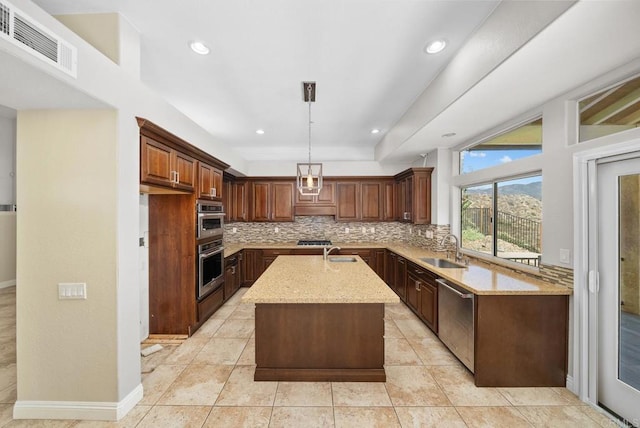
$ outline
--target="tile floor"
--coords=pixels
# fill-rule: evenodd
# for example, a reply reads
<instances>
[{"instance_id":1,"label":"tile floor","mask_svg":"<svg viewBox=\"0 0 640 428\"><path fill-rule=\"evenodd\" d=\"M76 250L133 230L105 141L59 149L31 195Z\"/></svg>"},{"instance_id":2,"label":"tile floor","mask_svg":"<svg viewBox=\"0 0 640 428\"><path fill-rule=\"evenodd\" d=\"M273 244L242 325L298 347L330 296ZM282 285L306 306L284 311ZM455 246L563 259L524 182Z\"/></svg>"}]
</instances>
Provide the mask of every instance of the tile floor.
<instances>
[{"instance_id":1,"label":"tile floor","mask_svg":"<svg viewBox=\"0 0 640 428\"><path fill-rule=\"evenodd\" d=\"M192 337L180 345L164 345L164 350L142 358L144 399L119 423L80 421L13 421L11 415L16 396L15 324L15 287L0 291L0 427L232 427L521 427L585 427L616 426L615 422L580 401L565 388L475 388L471 376L428 329L402 304L388 305L386 309L386 383L315 382L254 382L254 314L253 305L240 304L243 288L228 302Z\"/></svg>"}]
</instances>

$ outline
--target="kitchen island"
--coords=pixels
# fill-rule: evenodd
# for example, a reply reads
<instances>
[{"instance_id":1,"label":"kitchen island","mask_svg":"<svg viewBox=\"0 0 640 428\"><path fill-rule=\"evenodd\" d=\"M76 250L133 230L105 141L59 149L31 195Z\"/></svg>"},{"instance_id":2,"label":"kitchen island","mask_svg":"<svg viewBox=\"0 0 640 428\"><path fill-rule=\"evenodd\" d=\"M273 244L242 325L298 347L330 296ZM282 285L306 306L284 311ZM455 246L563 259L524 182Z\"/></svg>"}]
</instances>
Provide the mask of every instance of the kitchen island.
<instances>
[{"instance_id":1,"label":"kitchen island","mask_svg":"<svg viewBox=\"0 0 640 428\"><path fill-rule=\"evenodd\" d=\"M279 256L246 293L241 300L246 303L255 303L256 347L256 368L254 380L261 381L385 381L384 360L384 303L399 303L399 298L360 257L331 256L325 261L322 256Z\"/></svg>"}]
</instances>

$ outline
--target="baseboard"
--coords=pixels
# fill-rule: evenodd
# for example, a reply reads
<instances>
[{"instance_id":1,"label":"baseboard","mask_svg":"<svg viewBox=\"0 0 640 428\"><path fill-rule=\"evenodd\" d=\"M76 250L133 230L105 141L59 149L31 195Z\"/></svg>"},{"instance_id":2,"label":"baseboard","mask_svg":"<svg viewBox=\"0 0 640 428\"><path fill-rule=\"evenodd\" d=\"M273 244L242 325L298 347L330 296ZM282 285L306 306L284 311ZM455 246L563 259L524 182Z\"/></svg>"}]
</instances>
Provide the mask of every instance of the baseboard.
<instances>
[{"instance_id":1,"label":"baseboard","mask_svg":"<svg viewBox=\"0 0 640 428\"><path fill-rule=\"evenodd\" d=\"M142 384L140 384L120 402L80 402L58 401L16 401L13 411L13 419L44 419L85 420L117 421L123 418L143 397L143 391Z\"/></svg>"},{"instance_id":2,"label":"baseboard","mask_svg":"<svg viewBox=\"0 0 640 428\"><path fill-rule=\"evenodd\" d=\"M12 280L11 280L0 282L0 289L5 288L11 287L16 285L16 280L14 279Z\"/></svg>"},{"instance_id":3,"label":"baseboard","mask_svg":"<svg viewBox=\"0 0 640 428\"><path fill-rule=\"evenodd\" d=\"M575 389L574 381L573 376L569 375L567 375L566 380L566 388L570 391L577 395L579 395Z\"/></svg>"}]
</instances>

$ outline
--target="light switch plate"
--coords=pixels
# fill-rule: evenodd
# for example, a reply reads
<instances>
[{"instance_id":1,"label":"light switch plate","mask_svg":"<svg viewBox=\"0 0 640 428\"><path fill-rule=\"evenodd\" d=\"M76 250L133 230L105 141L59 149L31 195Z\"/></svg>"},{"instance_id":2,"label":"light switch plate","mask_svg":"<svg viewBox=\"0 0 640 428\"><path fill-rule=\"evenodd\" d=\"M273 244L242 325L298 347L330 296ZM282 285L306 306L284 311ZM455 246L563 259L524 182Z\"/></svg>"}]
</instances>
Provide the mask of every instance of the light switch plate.
<instances>
[{"instance_id":1,"label":"light switch plate","mask_svg":"<svg viewBox=\"0 0 640 428\"><path fill-rule=\"evenodd\" d=\"M76 299L87 299L86 287L86 283L58 283L58 296L59 300Z\"/></svg>"},{"instance_id":2,"label":"light switch plate","mask_svg":"<svg viewBox=\"0 0 640 428\"><path fill-rule=\"evenodd\" d=\"M571 262L571 251L568 249L560 249L560 262L563 263L570 264Z\"/></svg>"}]
</instances>

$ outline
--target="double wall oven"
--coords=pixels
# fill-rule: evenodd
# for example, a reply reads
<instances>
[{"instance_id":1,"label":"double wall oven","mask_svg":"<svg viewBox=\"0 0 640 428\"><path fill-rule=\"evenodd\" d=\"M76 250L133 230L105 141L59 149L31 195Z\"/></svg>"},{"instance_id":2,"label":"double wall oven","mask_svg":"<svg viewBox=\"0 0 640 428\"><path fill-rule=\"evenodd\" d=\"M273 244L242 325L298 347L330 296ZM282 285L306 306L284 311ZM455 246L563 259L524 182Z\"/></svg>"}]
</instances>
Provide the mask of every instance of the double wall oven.
<instances>
[{"instance_id":1,"label":"double wall oven","mask_svg":"<svg viewBox=\"0 0 640 428\"><path fill-rule=\"evenodd\" d=\"M197 299L201 300L222 286L224 282L224 254L223 239L224 215L222 203L211 201L198 200L196 207L197 225L196 236L198 241L197 252L198 273L196 295Z\"/></svg>"}]
</instances>

